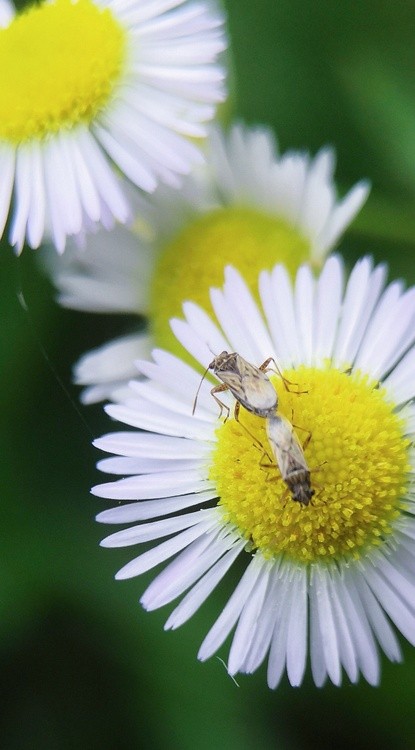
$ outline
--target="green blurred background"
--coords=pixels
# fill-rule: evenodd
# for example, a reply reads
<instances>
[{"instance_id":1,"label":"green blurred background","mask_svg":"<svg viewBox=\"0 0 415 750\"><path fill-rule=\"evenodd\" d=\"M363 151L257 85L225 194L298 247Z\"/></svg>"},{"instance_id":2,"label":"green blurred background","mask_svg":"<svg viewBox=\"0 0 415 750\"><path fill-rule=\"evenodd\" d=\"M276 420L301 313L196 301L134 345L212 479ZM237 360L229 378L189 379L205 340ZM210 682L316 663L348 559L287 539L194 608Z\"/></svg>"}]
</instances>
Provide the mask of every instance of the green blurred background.
<instances>
[{"instance_id":1,"label":"green blurred background","mask_svg":"<svg viewBox=\"0 0 415 750\"><path fill-rule=\"evenodd\" d=\"M392 665L384 659L381 687L353 686L315 688L309 675L301 689L292 689L285 679L275 693L267 689L264 667L251 677L240 676L236 686L217 657L202 665L195 660L198 646L232 589L231 575L191 621L176 633L162 632L168 612L144 613L137 601L154 574L115 584L113 573L131 556L129 550L102 550L97 544L106 531L92 520L103 504L89 495L89 487L101 479L93 466L98 457L90 439L113 428L100 407L78 408L78 391L70 384L72 364L80 354L125 330L125 320L60 310L53 301L53 290L37 268L35 253L27 250L19 260L5 244L0 257L2 424L0 454L2 494L0 589L0 747L9 750L172 748L286 749L367 748L415 749L415 650L403 642L404 665ZM333 0L230 0L226 3L233 46L236 113L249 122L263 122L274 126L281 148L300 147L315 152L326 142L335 145L338 155L337 182L344 191L364 175L373 180L370 201L341 244L342 252L350 262L366 251L389 263L391 277L403 276L410 284L415 282L415 4L407 1ZM22 291L30 311L26 312L18 302Z\"/></svg>"}]
</instances>

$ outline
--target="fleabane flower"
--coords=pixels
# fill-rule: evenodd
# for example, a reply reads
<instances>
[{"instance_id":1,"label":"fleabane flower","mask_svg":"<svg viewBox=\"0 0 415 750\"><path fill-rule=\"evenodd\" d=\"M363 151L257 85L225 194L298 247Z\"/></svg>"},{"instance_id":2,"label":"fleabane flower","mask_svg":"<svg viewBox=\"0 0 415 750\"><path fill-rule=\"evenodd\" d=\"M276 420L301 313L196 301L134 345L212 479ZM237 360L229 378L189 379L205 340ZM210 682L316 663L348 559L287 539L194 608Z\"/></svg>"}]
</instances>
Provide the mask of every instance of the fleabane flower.
<instances>
[{"instance_id":1,"label":"fleabane flower","mask_svg":"<svg viewBox=\"0 0 415 750\"><path fill-rule=\"evenodd\" d=\"M254 295L259 271L283 261L293 274L302 262L309 260L318 269L368 196L368 183L362 180L339 202L333 178L334 154L331 148L324 148L313 158L302 152L294 151L279 155L271 130L264 127L247 127L236 123L227 134L212 126L207 143L206 165L193 171L176 192L161 185L147 201L147 209L140 210L140 216L147 219L148 239L136 239L136 246L124 228L117 228L117 235L89 237L86 248L70 247L62 260L58 260L51 272L59 293L59 301L63 306L94 311L138 313L149 317L149 333L155 343L173 351L177 344L168 326L170 318L180 314L182 300L190 297L210 311L209 288L222 282L224 266L230 262L243 274ZM101 398L106 386L107 395L113 394L120 381L111 371L110 343L104 353L107 368L103 367L103 356L101 350L85 355L75 372L76 382L89 386L83 398L88 402ZM133 359L123 361L130 378L134 375ZM149 344L149 338L144 343L139 335L136 340L137 350Z\"/></svg>"},{"instance_id":2,"label":"fleabane flower","mask_svg":"<svg viewBox=\"0 0 415 750\"><path fill-rule=\"evenodd\" d=\"M117 174L121 173L144 191L153 191L159 180L177 186L179 177L203 160L199 149L190 139L205 136L205 122L213 117L216 104L223 99L224 72L216 59L225 46L222 15L205 2L192 3L180 0L53 0L32 7L13 17L7 26L7 7L0 15L0 66L3 71L0 93L0 236L12 205L9 241L20 252L25 241L32 247L38 247L47 229L59 253L63 251L66 239L100 223L109 229L115 220L126 222L129 217L129 208Z\"/></svg>"},{"instance_id":3,"label":"fleabane flower","mask_svg":"<svg viewBox=\"0 0 415 750\"><path fill-rule=\"evenodd\" d=\"M238 584L201 645L199 659L208 660L229 638L228 673L252 673L266 660L269 687L275 688L286 670L290 684L301 685L308 661L315 684L321 687L327 678L339 686L344 672L353 684L361 673L371 685L380 680L380 649L394 662L401 658L396 629L415 645L415 505L414 500L415 288L405 291L400 281L385 287L386 270L366 258L358 263L345 283L342 261L333 255L316 280L307 264L299 269L294 284L281 264L259 275L259 306L238 271L227 267L224 289L212 289L211 300L216 320L191 301L183 305L185 320L172 320L174 334L199 365L197 370L174 355L156 348L152 361L138 361L138 369L148 380L131 382L129 399L107 406L108 415L133 429L107 434L95 444L115 456L100 461L99 469L124 478L94 487L93 494L116 501L115 507L98 514L99 522L128 525L103 540L103 547L128 547L150 542L152 547L125 564L115 577L127 580L166 562L142 596L141 602L148 611L177 601L164 626L173 630L186 622L208 598L237 559L244 568ZM215 395L230 408L230 417L224 422L210 393L212 382L203 381L194 415L192 411L201 372L221 351L235 351L256 367L273 356L283 376L269 373L278 395L277 413L290 422L303 449L314 494L309 504L297 502L279 471L265 429L267 420L241 408L238 422L233 417L234 398L221 391Z\"/></svg>"}]
</instances>

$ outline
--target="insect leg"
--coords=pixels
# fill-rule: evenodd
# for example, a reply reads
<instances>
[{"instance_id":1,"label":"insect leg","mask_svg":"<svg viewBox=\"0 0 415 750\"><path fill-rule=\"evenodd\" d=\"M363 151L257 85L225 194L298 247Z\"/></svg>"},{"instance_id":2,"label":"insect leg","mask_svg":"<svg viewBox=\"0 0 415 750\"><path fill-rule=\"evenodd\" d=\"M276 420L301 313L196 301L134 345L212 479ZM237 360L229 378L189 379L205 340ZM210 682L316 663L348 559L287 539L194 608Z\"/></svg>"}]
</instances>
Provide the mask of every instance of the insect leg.
<instances>
[{"instance_id":1,"label":"insect leg","mask_svg":"<svg viewBox=\"0 0 415 750\"><path fill-rule=\"evenodd\" d=\"M262 450L262 455L259 462L260 469L266 472L266 476L265 481L268 482L275 480L275 475L273 474L273 470L278 470L276 463L272 461L272 459L267 452L263 446L259 447L260 446L254 446ZM264 458L268 459L268 462L265 462Z\"/></svg>"},{"instance_id":2,"label":"insect leg","mask_svg":"<svg viewBox=\"0 0 415 750\"><path fill-rule=\"evenodd\" d=\"M321 468L329 462L326 460L324 460L324 461L315 467L310 467L309 469L310 473L313 472L315 473L316 472L320 471Z\"/></svg>"},{"instance_id":3,"label":"insect leg","mask_svg":"<svg viewBox=\"0 0 415 750\"><path fill-rule=\"evenodd\" d=\"M226 410L227 414L224 421L226 422L230 415L230 408L219 399L215 394L221 392L229 390L228 386L225 384L219 384L221 385L214 386L211 390L211 394L219 406L220 408L219 420L222 415L224 409Z\"/></svg>"},{"instance_id":4,"label":"insect leg","mask_svg":"<svg viewBox=\"0 0 415 750\"><path fill-rule=\"evenodd\" d=\"M254 445L257 449L262 451L263 456L262 457L266 456L271 463L272 459L258 438L255 437L250 431L239 419L240 406L239 402L236 402L234 410L234 418L238 423L250 437L253 441Z\"/></svg>"},{"instance_id":5,"label":"insect leg","mask_svg":"<svg viewBox=\"0 0 415 750\"><path fill-rule=\"evenodd\" d=\"M276 361L272 356L266 360L257 368L264 372L274 371L278 374L282 381L284 386L287 391L292 393L301 394L308 393L308 391L292 390L287 386L295 386L298 390L298 384L291 381L284 377L281 370ZM272 361L274 367L270 369L269 365Z\"/></svg>"},{"instance_id":6,"label":"insect leg","mask_svg":"<svg viewBox=\"0 0 415 750\"><path fill-rule=\"evenodd\" d=\"M304 452L310 442L312 436L312 432L301 426L295 424L293 420L294 415L294 411L295 410L291 409L291 426L297 430L300 430L308 434L302 446Z\"/></svg>"}]
</instances>

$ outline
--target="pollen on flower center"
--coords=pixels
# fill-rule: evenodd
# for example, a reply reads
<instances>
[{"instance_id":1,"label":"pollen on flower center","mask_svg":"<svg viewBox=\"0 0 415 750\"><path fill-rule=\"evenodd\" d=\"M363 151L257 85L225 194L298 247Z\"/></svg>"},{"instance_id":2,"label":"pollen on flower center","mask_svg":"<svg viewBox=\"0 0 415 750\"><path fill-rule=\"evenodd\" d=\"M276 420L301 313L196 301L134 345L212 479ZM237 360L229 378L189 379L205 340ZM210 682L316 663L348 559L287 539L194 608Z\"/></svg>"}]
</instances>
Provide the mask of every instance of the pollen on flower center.
<instances>
[{"instance_id":1,"label":"pollen on flower center","mask_svg":"<svg viewBox=\"0 0 415 750\"><path fill-rule=\"evenodd\" d=\"M380 544L391 531L393 523L400 513L400 500L405 494L409 469L408 451L409 441L404 438L402 420L375 384L359 373L349 374L333 369L301 368L283 374L306 393L296 394L294 385L287 392L280 379L273 381L279 396L279 411L295 426L296 434L305 446L305 456L311 472L311 482L315 494L309 506L302 506L293 500L272 456L265 430L265 420L241 410L240 425L232 418L219 427L210 475L215 482L226 519L238 526L242 534L268 557L283 553L294 560L306 562L352 557L357 559L363 551Z\"/></svg>"},{"instance_id":2,"label":"pollen on flower center","mask_svg":"<svg viewBox=\"0 0 415 750\"><path fill-rule=\"evenodd\" d=\"M17 145L31 138L41 138L81 123L89 123L109 100L116 82L122 72L126 49L125 32L110 10L100 8L90 0L54 0L53 2L33 7L17 16L6 29L0 29L0 68L3 72L0 85L0 138Z\"/></svg>"},{"instance_id":3,"label":"pollen on flower center","mask_svg":"<svg viewBox=\"0 0 415 750\"><path fill-rule=\"evenodd\" d=\"M269 269L277 262L283 262L292 274L309 256L310 250L308 241L304 238L284 220L258 209L240 206L231 206L217 209L198 218L182 230L171 243L162 249L153 280L151 296L151 316L153 331L157 344L172 351L177 350L178 344L170 329L169 320L173 317L181 315L183 300L191 299L208 311L212 310L209 297L209 288L223 285L224 266L231 264L241 272L256 298L258 273L264 269Z\"/></svg>"}]
</instances>

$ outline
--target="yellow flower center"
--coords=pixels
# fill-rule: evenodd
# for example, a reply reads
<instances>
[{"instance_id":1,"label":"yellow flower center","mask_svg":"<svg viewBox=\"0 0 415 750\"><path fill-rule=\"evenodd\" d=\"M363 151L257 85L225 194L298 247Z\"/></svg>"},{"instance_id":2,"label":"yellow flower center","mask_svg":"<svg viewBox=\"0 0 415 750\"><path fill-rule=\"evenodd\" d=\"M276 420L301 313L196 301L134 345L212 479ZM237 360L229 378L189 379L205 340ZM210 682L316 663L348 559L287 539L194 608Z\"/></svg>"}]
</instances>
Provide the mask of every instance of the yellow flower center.
<instances>
[{"instance_id":1,"label":"yellow flower center","mask_svg":"<svg viewBox=\"0 0 415 750\"><path fill-rule=\"evenodd\" d=\"M283 220L254 208L232 206L218 209L198 218L188 226L162 251L154 275L151 294L151 319L154 333L158 346L177 352L178 344L170 329L169 322L170 318L182 315L182 304L186 299L196 302L208 311L212 311L209 295L210 286L223 286L224 267L230 263L241 272L255 297L257 297L258 275L261 270L270 269L278 262L283 262L293 275L300 264L310 258L310 243Z\"/></svg>"},{"instance_id":2,"label":"yellow flower center","mask_svg":"<svg viewBox=\"0 0 415 750\"><path fill-rule=\"evenodd\" d=\"M90 0L54 0L53 2L35 6L17 16L6 29L0 29L0 69L2 73L0 85L0 138L14 145L32 138L42 139L48 134L83 123L90 123L107 103L123 69L126 47L126 33L109 9L101 9Z\"/></svg>"},{"instance_id":3,"label":"yellow flower center","mask_svg":"<svg viewBox=\"0 0 415 750\"><path fill-rule=\"evenodd\" d=\"M303 367L283 374L306 393L296 394L292 385L287 392L280 379L272 379L279 395L279 410L295 427L296 434L305 448L304 453L311 475L311 485L315 493L309 505L305 506L294 500L276 465L265 431L265 420L241 409L240 424L232 418L219 426L210 477L215 481L226 520L236 524L244 536L267 557L283 553L293 560L304 562L350 558L357 558L369 548L380 545L393 529L393 522L400 515L410 469L408 458L409 441L403 437L403 422L385 397L385 393L366 377L358 373L350 375L334 369L319 369Z\"/></svg>"}]
</instances>

